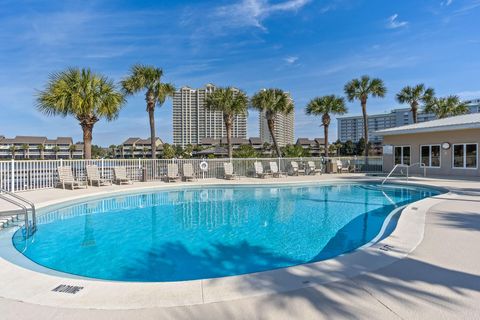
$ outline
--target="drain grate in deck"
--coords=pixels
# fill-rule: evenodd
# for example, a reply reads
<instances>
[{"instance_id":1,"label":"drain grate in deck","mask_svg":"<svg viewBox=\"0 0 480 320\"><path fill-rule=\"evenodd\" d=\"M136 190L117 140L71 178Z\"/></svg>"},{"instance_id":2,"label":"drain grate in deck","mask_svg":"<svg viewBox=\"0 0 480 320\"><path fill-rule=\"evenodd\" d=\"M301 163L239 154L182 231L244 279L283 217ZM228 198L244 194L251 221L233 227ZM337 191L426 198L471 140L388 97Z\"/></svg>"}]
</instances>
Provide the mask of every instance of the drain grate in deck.
<instances>
[{"instance_id":1,"label":"drain grate in deck","mask_svg":"<svg viewBox=\"0 0 480 320\"><path fill-rule=\"evenodd\" d=\"M58 286L51 291L55 292L64 293L75 294L77 293L85 287L78 286L74 286L62 284Z\"/></svg>"}]
</instances>

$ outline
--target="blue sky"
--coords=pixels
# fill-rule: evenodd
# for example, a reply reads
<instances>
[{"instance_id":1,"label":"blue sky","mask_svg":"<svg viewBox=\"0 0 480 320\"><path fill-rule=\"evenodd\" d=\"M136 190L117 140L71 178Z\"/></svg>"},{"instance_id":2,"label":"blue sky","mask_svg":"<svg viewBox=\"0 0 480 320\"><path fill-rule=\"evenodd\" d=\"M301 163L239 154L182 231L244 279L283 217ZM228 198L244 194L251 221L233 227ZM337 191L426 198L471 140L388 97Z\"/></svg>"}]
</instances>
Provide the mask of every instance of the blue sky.
<instances>
[{"instance_id":1,"label":"blue sky","mask_svg":"<svg viewBox=\"0 0 480 320\"><path fill-rule=\"evenodd\" d=\"M480 96L480 0L277 0L183 1L34 1L0 0L0 135L45 135L51 137L70 135L76 140L82 139L80 127L73 118L47 118L35 110L34 101L36 90L42 89L50 73L70 66L89 67L118 81L125 76L133 63L153 64L164 69L164 80L180 87L186 85L198 87L210 82L222 86L231 85L244 89L249 95L264 87L278 87L291 92L296 104L296 137L321 137L320 119L306 116L303 109L310 98L326 94L343 94L343 85L351 79L366 74L384 79L388 90L386 98L369 100L368 113L384 112L398 106L394 99L395 95L404 85L422 83L435 88L438 95L457 94L466 99ZM94 143L104 145L119 144L129 136L148 137L149 131L143 96L130 97L118 120L108 123L101 120L94 129ZM169 101L156 112L158 134L166 141L171 141L171 102ZM248 130L250 136L258 136L258 114L252 111L249 116ZM359 103L348 103L349 114L360 114ZM331 134L336 140L336 121L332 122Z\"/></svg>"}]
</instances>

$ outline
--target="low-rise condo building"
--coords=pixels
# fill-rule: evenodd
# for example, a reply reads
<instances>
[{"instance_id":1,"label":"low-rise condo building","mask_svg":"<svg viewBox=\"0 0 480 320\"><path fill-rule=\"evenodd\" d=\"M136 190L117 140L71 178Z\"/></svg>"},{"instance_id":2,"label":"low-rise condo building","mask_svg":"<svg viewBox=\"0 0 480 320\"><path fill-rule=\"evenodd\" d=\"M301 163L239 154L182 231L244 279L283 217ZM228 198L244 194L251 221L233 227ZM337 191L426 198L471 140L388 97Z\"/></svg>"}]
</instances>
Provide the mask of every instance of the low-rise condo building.
<instances>
[{"instance_id":1,"label":"low-rise condo building","mask_svg":"<svg viewBox=\"0 0 480 320\"><path fill-rule=\"evenodd\" d=\"M433 175L463 176L476 177L480 176L478 152L480 141L480 113L469 114L392 128L378 131L377 134L383 137L383 168L385 172L390 172L397 164L401 167L412 166L409 170L410 173L424 174L428 176Z\"/></svg>"},{"instance_id":2,"label":"low-rise condo building","mask_svg":"<svg viewBox=\"0 0 480 320\"><path fill-rule=\"evenodd\" d=\"M55 139L48 139L47 137L35 136L17 136L14 138L7 138L3 136L0 136L0 159L8 159L12 158L17 159L79 159L83 158L83 144L78 143L74 145L72 137L59 137Z\"/></svg>"},{"instance_id":3,"label":"low-rise condo building","mask_svg":"<svg viewBox=\"0 0 480 320\"><path fill-rule=\"evenodd\" d=\"M174 93L172 110L173 122L173 144L184 147L187 145L200 145L203 138L219 139L226 136L226 132L223 119L223 113L218 111L210 111L205 106L207 96L215 91L216 87L212 84L207 84L205 88L193 89L189 87L183 87ZM247 136L247 115L235 115L232 131L232 137L245 139Z\"/></svg>"},{"instance_id":4,"label":"low-rise condo building","mask_svg":"<svg viewBox=\"0 0 480 320\"><path fill-rule=\"evenodd\" d=\"M121 144L118 148L116 152L115 157L120 158L151 158L152 154L151 143L151 139L149 138L144 139L136 137L130 137ZM156 148L156 152L157 158L161 156L163 152L163 141L157 136L155 140Z\"/></svg>"},{"instance_id":5,"label":"low-rise condo building","mask_svg":"<svg viewBox=\"0 0 480 320\"><path fill-rule=\"evenodd\" d=\"M380 130L397 127L414 123L410 108L399 108L397 109L393 109L390 113L380 114L374 114L368 115L368 133L369 141L375 144L380 144L382 141L382 137L375 134L375 132ZM353 142L358 142L364 135L363 117L360 115L355 116L342 116L337 118L337 124L338 138L341 142L345 142L349 140ZM466 101L469 108L469 113L476 113L480 112L480 99ZM434 114L419 112L418 117L418 123L434 120L437 118Z\"/></svg>"}]
</instances>

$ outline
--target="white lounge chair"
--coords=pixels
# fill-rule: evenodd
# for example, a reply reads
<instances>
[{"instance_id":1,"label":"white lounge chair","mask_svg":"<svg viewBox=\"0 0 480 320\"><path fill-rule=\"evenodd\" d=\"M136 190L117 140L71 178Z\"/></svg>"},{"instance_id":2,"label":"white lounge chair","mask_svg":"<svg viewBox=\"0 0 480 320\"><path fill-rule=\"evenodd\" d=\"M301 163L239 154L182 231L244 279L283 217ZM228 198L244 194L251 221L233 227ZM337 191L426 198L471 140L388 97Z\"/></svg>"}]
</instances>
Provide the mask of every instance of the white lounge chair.
<instances>
[{"instance_id":1,"label":"white lounge chair","mask_svg":"<svg viewBox=\"0 0 480 320\"><path fill-rule=\"evenodd\" d=\"M115 183L120 184L132 184L132 182L127 176L127 174L126 167L120 166L118 166L113 168L114 174L114 179Z\"/></svg>"},{"instance_id":2,"label":"white lounge chair","mask_svg":"<svg viewBox=\"0 0 480 320\"><path fill-rule=\"evenodd\" d=\"M166 178L167 182L174 181L175 181L181 178L180 177L178 167L179 166L175 163L171 163L167 165L167 174Z\"/></svg>"},{"instance_id":3,"label":"white lounge chair","mask_svg":"<svg viewBox=\"0 0 480 320\"><path fill-rule=\"evenodd\" d=\"M186 181L194 181L196 178L193 167L191 163L185 163L183 166L183 177L185 180Z\"/></svg>"},{"instance_id":4,"label":"white lounge chair","mask_svg":"<svg viewBox=\"0 0 480 320\"><path fill-rule=\"evenodd\" d=\"M226 162L222 165L224 165L224 178L228 180L239 179L239 177L235 172L234 174L233 165L231 162Z\"/></svg>"},{"instance_id":5,"label":"white lounge chair","mask_svg":"<svg viewBox=\"0 0 480 320\"><path fill-rule=\"evenodd\" d=\"M308 161L307 163L308 171L308 175L316 175L318 173L322 174L321 169L316 168L315 163L312 161Z\"/></svg>"},{"instance_id":6,"label":"white lounge chair","mask_svg":"<svg viewBox=\"0 0 480 320\"><path fill-rule=\"evenodd\" d=\"M279 178L283 176L285 176L285 174L279 170L277 162L272 161L272 162L269 163L270 167L270 171L273 177L275 177Z\"/></svg>"},{"instance_id":7,"label":"white lounge chair","mask_svg":"<svg viewBox=\"0 0 480 320\"><path fill-rule=\"evenodd\" d=\"M111 185L112 181L108 179L101 178L97 165L87 165L86 168L87 176L87 180L90 185L102 186Z\"/></svg>"},{"instance_id":8,"label":"white lounge chair","mask_svg":"<svg viewBox=\"0 0 480 320\"><path fill-rule=\"evenodd\" d=\"M68 185L73 190L76 188L87 188L87 181L76 179L74 178L71 166L59 166L57 169L59 181L59 183L62 187L64 190Z\"/></svg>"},{"instance_id":9,"label":"white lounge chair","mask_svg":"<svg viewBox=\"0 0 480 320\"><path fill-rule=\"evenodd\" d=\"M272 175L270 174L272 173L265 172L263 168L263 166L261 162L255 162L254 165L256 176L259 178L266 178Z\"/></svg>"},{"instance_id":10,"label":"white lounge chair","mask_svg":"<svg viewBox=\"0 0 480 320\"><path fill-rule=\"evenodd\" d=\"M343 166L343 164L341 160L337 160L336 163L337 167L337 171L340 173L345 173L343 172L349 173L349 167L347 166Z\"/></svg>"},{"instance_id":11,"label":"white lounge chair","mask_svg":"<svg viewBox=\"0 0 480 320\"><path fill-rule=\"evenodd\" d=\"M291 174L293 175L297 175L297 177L300 173L304 175L305 175L305 169L300 169L298 163L295 161L291 161Z\"/></svg>"}]
</instances>

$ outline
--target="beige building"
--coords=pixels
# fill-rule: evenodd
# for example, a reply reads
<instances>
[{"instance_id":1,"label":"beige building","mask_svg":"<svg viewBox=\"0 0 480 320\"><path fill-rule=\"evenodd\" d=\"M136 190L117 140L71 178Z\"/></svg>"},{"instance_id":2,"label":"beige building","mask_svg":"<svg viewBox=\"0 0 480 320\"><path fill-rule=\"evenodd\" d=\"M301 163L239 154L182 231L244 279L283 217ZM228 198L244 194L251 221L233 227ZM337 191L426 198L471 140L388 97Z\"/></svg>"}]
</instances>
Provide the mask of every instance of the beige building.
<instances>
[{"instance_id":1,"label":"beige building","mask_svg":"<svg viewBox=\"0 0 480 320\"><path fill-rule=\"evenodd\" d=\"M279 113L275 115L275 135L278 145L281 147L285 146L289 144L294 144L294 110L291 113L287 115ZM270 133L264 111L259 113L259 128L260 138L264 142L271 144L274 142Z\"/></svg>"},{"instance_id":2,"label":"beige building","mask_svg":"<svg viewBox=\"0 0 480 320\"><path fill-rule=\"evenodd\" d=\"M120 158L151 158L152 153L151 146L151 139L149 138L144 139L136 137L130 137L121 144L116 152L115 157ZM163 152L163 141L157 136L155 140L156 148L156 152L157 158L161 156Z\"/></svg>"},{"instance_id":3,"label":"beige building","mask_svg":"<svg viewBox=\"0 0 480 320\"><path fill-rule=\"evenodd\" d=\"M223 120L223 113L218 111L211 111L205 108L205 99L210 93L214 92L216 87L211 84L207 84L205 88L195 89L188 87L183 87L174 94L173 101L173 107L172 111L173 117L173 144L184 147L189 144L194 145L200 144L203 138L221 139L226 136L226 132ZM246 139L247 135L247 115L237 115L234 120L232 132L232 137Z\"/></svg>"},{"instance_id":4,"label":"beige building","mask_svg":"<svg viewBox=\"0 0 480 320\"><path fill-rule=\"evenodd\" d=\"M79 143L75 144L71 137L58 137L55 139L48 139L47 137L37 136L17 136L14 138L7 138L3 136L0 136L0 159L8 159L12 158L19 159L79 159L83 158L83 144Z\"/></svg>"},{"instance_id":5,"label":"beige building","mask_svg":"<svg viewBox=\"0 0 480 320\"><path fill-rule=\"evenodd\" d=\"M480 114L475 113L425 122L378 131L377 134L383 136L384 141L383 152L383 167L385 172L390 172L395 165L413 166L409 169L411 173L423 174L424 169L419 166L425 166L427 176L432 175L455 176L480 176L478 152L480 141Z\"/></svg>"}]
</instances>

